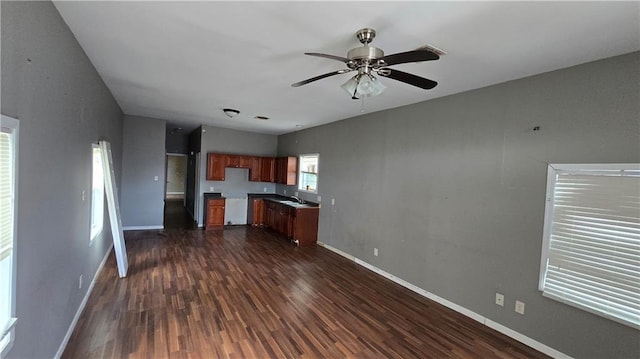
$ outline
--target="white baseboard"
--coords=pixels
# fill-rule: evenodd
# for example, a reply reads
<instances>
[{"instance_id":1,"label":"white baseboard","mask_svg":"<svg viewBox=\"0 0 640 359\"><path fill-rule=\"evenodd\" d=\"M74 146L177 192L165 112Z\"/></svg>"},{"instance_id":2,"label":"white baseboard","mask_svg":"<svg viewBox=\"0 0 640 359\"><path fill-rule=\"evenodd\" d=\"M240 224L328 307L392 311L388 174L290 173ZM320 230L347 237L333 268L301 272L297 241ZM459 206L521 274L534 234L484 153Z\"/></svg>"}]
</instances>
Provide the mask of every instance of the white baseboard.
<instances>
[{"instance_id":1,"label":"white baseboard","mask_svg":"<svg viewBox=\"0 0 640 359\"><path fill-rule=\"evenodd\" d=\"M554 358L565 359L571 359L571 357L561 352L498 323L468 309L416 286L383 270L353 256L336 248L321 242L317 242L317 244L346 258L352 260L357 264L362 266L390 280L425 297L445 306L483 324L493 329L518 341Z\"/></svg>"},{"instance_id":2,"label":"white baseboard","mask_svg":"<svg viewBox=\"0 0 640 359\"><path fill-rule=\"evenodd\" d=\"M164 229L164 226L162 225L158 225L160 226L131 226L123 227L123 231L127 231L144 230L153 230Z\"/></svg>"},{"instance_id":3,"label":"white baseboard","mask_svg":"<svg viewBox=\"0 0 640 359\"><path fill-rule=\"evenodd\" d=\"M89 297L94 287L96 281L113 249L113 244L111 244L94 275L94 276L80 305L72 321L54 358L57 359L61 358L64 351L80 317L85 307Z\"/></svg>"}]
</instances>

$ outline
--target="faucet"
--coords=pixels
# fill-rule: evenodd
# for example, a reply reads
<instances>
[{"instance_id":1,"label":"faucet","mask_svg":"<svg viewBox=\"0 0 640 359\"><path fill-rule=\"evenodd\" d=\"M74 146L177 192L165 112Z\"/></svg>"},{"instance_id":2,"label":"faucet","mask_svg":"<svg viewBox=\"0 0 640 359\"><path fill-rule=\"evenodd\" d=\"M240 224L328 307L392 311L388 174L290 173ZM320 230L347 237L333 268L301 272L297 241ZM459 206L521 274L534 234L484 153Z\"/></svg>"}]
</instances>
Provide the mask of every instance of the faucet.
<instances>
[{"instance_id":1,"label":"faucet","mask_svg":"<svg viewBox=\"0 0 640 359\"><path fill-rule=\"evenodd\" d=\"M295 199L298 203L302 204L306 202L305 201L296 196L291 196L291 198Z\"/></svg>"}]
</instances>

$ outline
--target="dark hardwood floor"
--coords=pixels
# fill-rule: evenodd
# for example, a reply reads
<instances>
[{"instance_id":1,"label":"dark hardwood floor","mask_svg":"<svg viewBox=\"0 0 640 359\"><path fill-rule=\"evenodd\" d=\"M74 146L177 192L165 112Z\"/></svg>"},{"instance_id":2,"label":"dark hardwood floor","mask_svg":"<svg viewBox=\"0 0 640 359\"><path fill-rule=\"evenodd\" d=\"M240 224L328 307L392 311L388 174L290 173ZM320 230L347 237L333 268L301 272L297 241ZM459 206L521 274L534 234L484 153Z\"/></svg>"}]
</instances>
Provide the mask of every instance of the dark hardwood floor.
<instances>
[{"instance_id":1,"label":"dark hardwood floor","mask_svg":"<svg viewBox=\"0 0 640 359\"><path fill-rule=\"evenodd\" d=\"M167 229L163 232L139 231L125 233L129 265L128 277L119 280L114 255L109 256L62 358L542 358L546 356L532 349L398 285L322 247L295 247L271 232L249 227L236 227L222 231L206 231L195 229Z\"/></svg>"},{"instance_id":2,"label":"dark hardwood floor","mask_svg":"<svg viewBox=\"0 0 640 359\"><path fill-rule=\"evenodd\" d=\"M192 218L188 213L183 204L183 199L165 199L164 216L164 222L163 224L165 229L195 229L196 225Z\"/></svg>"}]
</instances>

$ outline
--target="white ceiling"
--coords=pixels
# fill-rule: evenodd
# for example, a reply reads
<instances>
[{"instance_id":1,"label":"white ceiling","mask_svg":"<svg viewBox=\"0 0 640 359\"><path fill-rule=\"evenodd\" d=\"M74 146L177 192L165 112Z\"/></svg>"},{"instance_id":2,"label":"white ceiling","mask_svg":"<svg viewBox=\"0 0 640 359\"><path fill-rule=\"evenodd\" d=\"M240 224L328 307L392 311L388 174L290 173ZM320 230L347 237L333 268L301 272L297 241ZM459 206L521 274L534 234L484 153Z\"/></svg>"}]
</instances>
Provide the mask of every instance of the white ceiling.
<instances>
[{"instance_id":1,"label":"white ceiling","mask_svg":"<svg viewBox=\"0 0 640 359\"><path fill-rule=\"evenodd\" d=\"M387 87L383 95L364 101L364 113L401 106L612 56L640 50L640 2L323 2L179 2L54 1L55 5L126 114L166 119L173 125L194 128L201 124L274 134L282 134L362 114L362 101L352 100L339 86L351 76L343 74L295 88L289 84L346 67L337 61L303 55L304 52L320 52L342 56L351 48L361 46L354 34L361 27L374 27L378 33L372 45L383 49L388 54L411 50L429 43L449 53L437 61L398 65L394 68L432 79L440 83L435 89L426 91L388 78L382 80ZM221 110L227 107L238 109L242 114L232 119L226 117ZM258 115L271 117L266 122L253 118Z\"/></svg>"}]
</instances>

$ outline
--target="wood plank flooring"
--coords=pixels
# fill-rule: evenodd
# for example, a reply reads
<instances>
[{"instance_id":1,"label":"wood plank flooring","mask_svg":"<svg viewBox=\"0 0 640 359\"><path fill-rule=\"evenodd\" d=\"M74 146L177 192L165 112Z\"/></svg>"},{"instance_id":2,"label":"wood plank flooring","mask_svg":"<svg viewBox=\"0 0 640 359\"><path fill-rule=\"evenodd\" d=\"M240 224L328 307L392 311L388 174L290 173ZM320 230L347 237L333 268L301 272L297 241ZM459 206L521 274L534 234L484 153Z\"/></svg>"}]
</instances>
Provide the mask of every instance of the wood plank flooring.
<instances>
[{"instance_id":1,"label":"wood plank flooring","mask_svg":"<svg viewBox=\"0 0 640 359\"><path fill-rule=\"evenodd\" d=\"M168 229L163 232L144 231L127 232L125 236L130 264L128 278L119 279L113 253L109 258L96 284L62 358L546 358L543 354L410 291L322 247L295 247L271 232L248 227L239 227L220 231Z\"/></svg>"}]
</instances>

